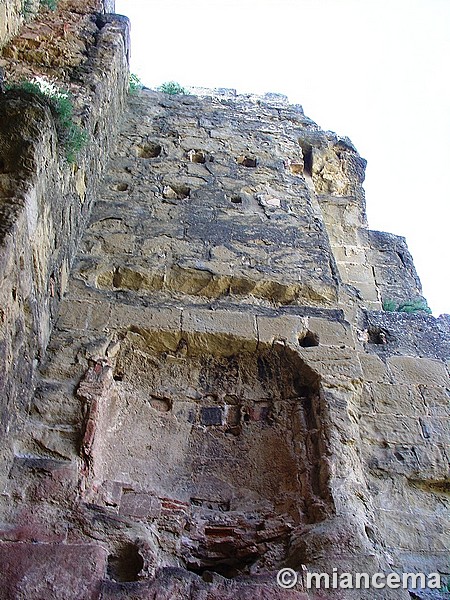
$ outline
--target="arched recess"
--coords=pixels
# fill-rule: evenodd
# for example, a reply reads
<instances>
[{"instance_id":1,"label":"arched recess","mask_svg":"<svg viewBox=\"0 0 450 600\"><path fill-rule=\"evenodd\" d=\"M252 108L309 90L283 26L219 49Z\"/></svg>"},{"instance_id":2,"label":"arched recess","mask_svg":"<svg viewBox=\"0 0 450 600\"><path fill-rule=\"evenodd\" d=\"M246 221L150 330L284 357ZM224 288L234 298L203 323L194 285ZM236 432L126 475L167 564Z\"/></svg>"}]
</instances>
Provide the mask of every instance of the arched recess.
<instances>
[{"instance_id":1,"label":"arched recess","mask_svg":"<svg viewBox=\"0 0 450 600\"><path fill-rule=\"evenodd\" d=\"M212 334L189 335L189 341L181 339L175 351L154 351L147 345L142 331L127 334L121 344L114 372L114 384L100 422L96 424L96 435L102 439L93 446L91 458L94 481L89 482L90 500L116 511L125 518L143 522L157 532L158 551L152 555L153 566L178 565L198 573L212 570L229 577L277 568L287 558L291 531L299 525L321 522L335 512L329 486L326 421L319 376L303 362L295 350L283 344L259 345L256 351L241 349L222 351L224 347Z\"/></svg>"}]
</instances>

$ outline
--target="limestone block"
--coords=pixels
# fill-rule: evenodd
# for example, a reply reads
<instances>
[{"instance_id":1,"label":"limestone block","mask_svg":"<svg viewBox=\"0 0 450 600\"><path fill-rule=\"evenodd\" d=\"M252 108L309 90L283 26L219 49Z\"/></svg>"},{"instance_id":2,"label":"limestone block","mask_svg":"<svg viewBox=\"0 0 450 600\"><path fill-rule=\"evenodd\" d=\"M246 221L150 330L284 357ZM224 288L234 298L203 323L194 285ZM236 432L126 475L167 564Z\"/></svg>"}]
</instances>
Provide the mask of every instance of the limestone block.
<instances>
[{"instance_id":1,"label":"limestone block","mask_svg":"<svg viewBox=\"0 0 450 600\"><path fill-rule=\"evenodd\" d=\"M371 311L380 311L381 309L381 302L379 301L376 302L368 300L366 300L362 303L362 307L366 310Z\"/></svg>"},{"instance_id":2,"label":"limestone block","mask_svg":"<svg viewBox=\"0 0 450 600\"><path fill-rule=\"evenodd\" d=\"M326 319L315 317L309 317L308 322L308 327L310 331L318 336L319 341L319 345L344 346L354 347L354 342L353 333L350 325L346 322L343 323Z\"/></svg>"},{"instance_id":3,"label":"limestone block","mask_svg":"<svg viewBox=\"0 0 450 600\"><path fill-rule=\"evenodd\" d=\"M306 323L306 319L300 317L288 315L282 315L273 317L257 316L256 320L258 331L258 336L259 342L271 344L276 340L285 340L297 346L299 337L307 331Z\"/></svg>"},{"instance_id":4,"label":"limestone block","mask_svg":"<svg viewBox=\"0 0 450 600\"><path fill-rule=\"evenodd\" d=\"M78 301L71 301L69 302L65 302L61 305L58 323L59 327L68 330L83 330L87 328L88 324L88 315L90 304L86 302Z\"/></svg>"},{"instance_id":5,"label":"limestone block","mask_svg":"<svg viewBox=\"0 0 450 600\"><path fill-rule=\"evenodd\" d=\"M66 385L61 385L54 382L41 382L35 393L30 411L35 417L39 416L42 422L47 425L63 425L78 426L81 417L79 402L74 398L73 387Z\"/></svg>"},{"instance_id":6,"label":"limestone block","mask_svg":"<svg viewBox=\"0 0 450 600\"><path fill-rule=\"evenodd\" d=\"M403 286L405 281L405 272L403 268L396 268L391 265L387 267L381 266L374 266L375 277L377 282L393 286Z\"/></svg>"},{"instance_id":7,"label":"limestone block","mask_svg":"<svg viewBox=\"0 0 450 600\"><path fill-rule=\"evenodd\" d=\"M61 304L60 313L58 321L58 327L63 330L103 330L107 325L109 320L111 309L110 305L107 301L97 302L67 299Z\"/></svg>"},{"instance_id":8,"label":"limestone block","mask_svg":"<svg viewBox=\"0 0 450 600\"><path fill-rule=\"evenodd\" d=\"M42 426L33 428L31 448L35 447L32 442L36 442L38 447L49 453L69 460L74 460L78 456L79 446L79 428L65 425L60 426L46 427ZM23 445L22 452L27 453L29 443L25 438L18 443L18 449Z\"/></svg>"},{"instance_id":9,"label":"limestone block","mask_svg":"<svg viewBox=\"0 0 450 600\"><path fill-rule=\"evenodd\" d=\"M361 353L358 355L362 367L363 377L366 382L380 382L387 381L389 376L385 363L377 356L371 354Z\"/></svg>"},{"instance_id":10,"label":"limestone block","mask_svg":"<svg viewBox=\"0 0 450 600\"><path fill-rule=\"evenodd\" d=\"M376 473L382 472L392 474L395 479L399 476L408 478L411 483L421 486L430 493L433 489L433 482L442 482L445 489L445 481L448 476L448 459L442 445L435 444L422 438L422 441L411 439L408 443L390 442L380 436L376 441L373 435L371 439L365 438L362 447L362 453L370 470ZM395 506L397 502L395 498L397 492L388 492L386 501ZM418 502L410 499L405 504L415 506ZM432 495L428 495L429 501L439 501ZM405 493L403 486L399 490ZM366 415L361 420L366 421ZM370 429L370 423L366 426Z\"/></svg>"},{"instance_id":11,"label":"limestone block","mask_svg":"<svg viewBox=\"0 0 450 600\"><path fill-rule=\"evenodd\" d=\"M88 307L88 329L93 330L104 330L108 325L110 321L111 311L111 303L107 301L102 299L102 301L90 303Z\"/></svg>"},{"instance_id":12,"label":"limestone block","mask_svg":"<svg viewBox=\"0 0 450 600\"><path fill-rule=\"evenodd\" d=\"M448 433L445 439L439 439L432 437L426 440L424 444L420 445L414 446L414 453L417 458L418 463L416 472L414 474L414 479L426 489L430 492L435 491L439 492L446 489L449 469L448 454ZM434 487L434 482L438 483Z\"/></svg>"},{"instance_id":13,"label":"limestone block","mask_svg":"<svg viewBox=\"0 0 450 600\"><path fill-rule=\"evenodd\" d=\"M183 311L182 330L183 338L187 338L190 352L202 352L227 356L240 351L255 351L258 341L255 318L251 314L221 310L210 311L201 309L188 309Z\"/></svg>"},{"instance_id":14,"label":"limestone block","mask_svg":"<svg viewBox=\"0 0 450 600\"><path fill-rule=\"evenodd\" d=\"M339 218L335 219L324 216L327 230L332 246L336 246L339 247L343 245L356 246L359 244L358 230L351 228L343 228Z\"/></svg>"},{"instance_id":15,"label":"limestone block","mask_svg":"<svg viewBox=\"0 0 450 600\"><path fill-rule=\"evenodd\" d=\"M355 380L359 381L363 378L363 374L357 354L348 348L342 349L337 349L330 347L319 347L299 348L299 353L303 360L322 376L330 379L331 383L335 379L344 383L350 384Z\"/></svg>"},{"instance_id":16,"label":"limestone block","mask_svg":"<svg viewBox=\"0 0 450 600\"><path fill-rule=\"evenodd\" d=\"M440 444L445 447L450 439L450 419L447 415L446 417L420 417L420 423L422 428L422 432L425 438L429 439L435 443Z\"/></svg>"},{"instance_id":17,"label":"limestone block","mask_svg":"<svg viewBox=\"0 0 450 600\"><path fill-rule=\"evenodd\" d=\"M450 380L443 362L426 358L419 358L408 356L392 356L387 359L388 366L396 382L401 383L447 386L450 384Z\"/></svg>"},{"instance_id":18,"label":"limestone block","mask_svg":"<svg viewBox=\"0 0 450 600\"><path fill-rule=\"evenodd\" d=\"M130 254L134 253L136 237L132 235L128 234L116 233L111 233L113 234L106 235L102 237L102 244L104 252L112 255L117 254Z\"/></svg>"},{"instance_id":19,"label":"limestone block","mask_svg":"<svg viewBox=\"0 0 450 600\"><path fill-rule=\"evenodd\" d=\"M420 385L419 389L426 407L427 413L434 416L446 416L449 414L450 390L445 387L426 385Z\"/></svg>"},{"instance_id":20,"label":"limestone block","mask_svg":"<svg viewBox=\"0 0 450 600\"><path fill-rule=\"evenodd\" d=\"M406 549L413 549L417 552L441 551L445 551L450 534L449 522L439 517L428 516L425 520L422 515L413 516L409 511L395 510L387 510L377 509L382 511L383 526L383 535L387 545L405 550ZM430 536L429 531L433 531L436 535Z\"/></svg>"},{"instance_id":21,"label":"limestone block","mask_svg":"<svg viewBox=\"0 0 450 600\"><path fill-rule=\"evenodd\" d=\"M368 264L368 262L365 249L360 246L345 245L343 246L337 246L333 249L333 253L337 261L350 263L355 264Z\"/></svg>"},{"instance_id":22,"label":"limestone block","mask_svg":"<svg viewBox=\"0 0 450 600\"><path fill-rule=\"evenodd\" d=\"M366 265L356 264L351 263L347 262L345 265L345 269L347 276L347 281L353 282L357 282L370 283L375 281L373 272L372 267Z\"/></svg>"},{"instance_id":23,"label":"limestone block","mask_svg":"<svg viewBox=\"0 0 450 600\"><path fill-rule=\"evenodd\" d=\"M180 331L181 327L181 309L169 308L147 307L116 302L111 306L111 316L109 322L110 327L117 329L136 327L157 331L168 331L166 330Z\"/></svg>"},{"instance_id":24,"label":"limestone block","mask_svg":"<svg viewBox=\"0 0 450 600\"><path fill-rule=\"evenodd\" d=\"M400 415L402 414L411 416L426 415L426 406L417 386L410 386L378 382L368 384L368 389L374 402L374 408L377 413L383 413L395 415Z\"/></svg>"},{"instance_id":25,"label":"limestone block","mask_svg":"<svg viewBox=\"0 0 450 600\"><path fill-rule=\"evenodd\" d=\"M361 281L354 283L355 287L360 291L361 296L364 301L369 301L371 310L381 310L381 305L379 293L376 286L373 280L371 282L367 283ZM376 304L376 308L372 308L372 304ZM365 303L367 306L367 302Z\"/></svg>"},{"instance_id":26,"label":"limestone block","mask_svg":"<svg viewBox=\"0 0 450 600\"><path fill-rule=\"evenodd\" d=\"M361 434L364 439L378 441L385 441L395 444L421 444L424 440L420 424L418 418L409 417L402 415L393 415L377 414L373 416L364 415L360 421Z\"/></svg>"}]
</instances>

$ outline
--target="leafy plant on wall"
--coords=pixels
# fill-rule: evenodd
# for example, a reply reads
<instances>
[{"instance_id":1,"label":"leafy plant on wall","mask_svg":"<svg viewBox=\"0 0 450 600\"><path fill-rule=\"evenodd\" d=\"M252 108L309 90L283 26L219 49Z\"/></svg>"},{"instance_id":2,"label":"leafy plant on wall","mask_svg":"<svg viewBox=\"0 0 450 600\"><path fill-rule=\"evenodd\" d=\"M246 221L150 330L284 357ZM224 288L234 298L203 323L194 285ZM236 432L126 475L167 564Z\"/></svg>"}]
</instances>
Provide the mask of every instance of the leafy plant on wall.
<instances>
[{"instance_id":1,"label":"leafy plant on wall","mask_svg":"<svg viewBox=\"0 0 450 600\"><path fill-rule=\"evenodd\" d=\"M387 299L383 301L383 310L390 312L402 312L406 313L411 314L419 312L424 312L428 314L432 313L431 309L429 308L425 299L420 298L416 299L410 299L399 303L391 299Z\"/></svg>"},{"instance_id":2,"label":"leafy plant on wall","mask_svg":"<svg viewBox=\"0 0 450 600\"><path fill-rule=\"evenodd\" d=\"M187 94L189 92L178 83L174 81L170 81L164 83L156 89L159 91L170 95Z\"/></svg>"},{"instance_id":3,"label":"leafy plant on wall","mask_svg":"<svg viewBox=\"0 0 450 600\"><path fill-rule=\"evenodd\" d=\"M84 129L74 122L73 115L74 109L72 99L68 91L58 88L56 84L49 80L42 77L36 77L29 81L23 81L17 84L8 84L5 89L20 91L36 95L45 101L49 106L55 118L55 121L58 139L64 148L66 160L70 163L74 163L78 154L87 143L87 133Z\"/></svg>"}]
</instances>

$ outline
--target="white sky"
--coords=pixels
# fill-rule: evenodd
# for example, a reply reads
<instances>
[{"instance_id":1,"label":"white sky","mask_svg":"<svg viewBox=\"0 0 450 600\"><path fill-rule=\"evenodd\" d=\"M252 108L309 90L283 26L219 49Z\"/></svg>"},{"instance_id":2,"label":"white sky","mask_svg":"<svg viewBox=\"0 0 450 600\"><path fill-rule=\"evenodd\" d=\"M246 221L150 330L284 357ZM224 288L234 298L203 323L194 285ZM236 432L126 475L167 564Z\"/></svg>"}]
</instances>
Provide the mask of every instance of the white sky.
<instances>
[{"instance_id":1,"label":"white sky","mask_svg":"<svg viewBox=\"0 0 450 600\"><path fill-rule=\"evenodd\" d=\"M173 79L185 86L230 87L242 92L277 92L287 94L291 102L302 104L306 114L321 127L351 138L361 155L368 160L365 185L369 227L405 236L430 306L435 315L450 311L449 227L450 125L450 0L116 0L116 12L127 15L132 23L132 69L149 88Z\"/></svg>"}]
</instances>

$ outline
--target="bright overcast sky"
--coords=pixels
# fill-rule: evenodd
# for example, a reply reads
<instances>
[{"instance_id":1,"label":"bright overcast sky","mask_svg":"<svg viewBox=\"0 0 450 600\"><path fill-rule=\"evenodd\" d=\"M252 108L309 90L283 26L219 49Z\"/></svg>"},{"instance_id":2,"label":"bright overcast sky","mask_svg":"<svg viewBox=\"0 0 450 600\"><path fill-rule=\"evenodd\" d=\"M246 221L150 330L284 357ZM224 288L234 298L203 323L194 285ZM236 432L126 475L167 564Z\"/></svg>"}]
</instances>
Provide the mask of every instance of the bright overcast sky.
<instances>
[{"instance_id":1,"label":"bright overcast sky","mask_svg":"<svg viewBox=\"0 0 450 600\"><path fill-rule=\"evenodd\" d=\"M365 185L369 227L405 236L424 288L424 293L435 315L450 311L449 227L450 127L450 0L116 0L116 12L127 15L132 21L132 69L149 88L173 79L184 86L225 87L235 88L240 92L277 92L287 94L291 102L302 104L306 114L322 127L350 137L361 155L368 160Z\"/></svg>"}]
</instances>

